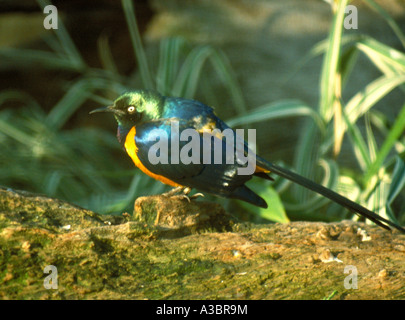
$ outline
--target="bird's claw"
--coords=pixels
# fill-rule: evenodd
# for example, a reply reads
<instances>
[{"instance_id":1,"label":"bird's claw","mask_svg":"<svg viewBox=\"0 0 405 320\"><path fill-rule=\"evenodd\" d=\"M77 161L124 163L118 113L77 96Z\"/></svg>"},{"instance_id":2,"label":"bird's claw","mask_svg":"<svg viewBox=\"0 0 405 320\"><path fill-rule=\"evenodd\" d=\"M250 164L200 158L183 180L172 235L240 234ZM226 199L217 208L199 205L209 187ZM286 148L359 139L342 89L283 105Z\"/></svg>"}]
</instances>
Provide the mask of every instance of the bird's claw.
<instances>
[{"instance_id":1,"label":"bird's claw","mask_svg":"<svg viewBox=\"0 0 405 320\"><path fill-rule=\"evenodd\" d=\"M162 194L162 196L169 197L171 197L176 195L179 193L183 193L178 195L178 196L184 199L187 199L188 202L191 203L191 200L200 197L204 197L204 194L200 193L197 193L191 196L188 196L192 189L188 187L176 187L171 190L167 192Z\"/></svg>"},{"instance_id":2,"label":"bird's claw","mask_svg":"<svg viewBox=\"0 0 405 320\"><path fill-rule=\"evenodd\" d=\"M187 200L190 204L191 202L190 198L192 198L186 195L187 194L183 194L178 196L181 197L183 199L187 199Z\"/></svg>"},{"instance_id":3,"label":"bird's claw","mask_svg":"<svg viewBox=\"0 0 405 320\"><path fill-rule=\"evenodd\" d=\"M177 194L178 193L183 192L184 188L185 187L176 187L172 189L167 192L163 193L162 192L162 196L169 197L171 197Z\"/></svg>"},{"instance_id":4,"label":"bird's claw","mask_svg":"<svg viewBox=\"0 0 405 320\"><path fill-rule=\"evenodd\" d=\"M188 198L193 199L195 199L199 197L205 197L204 194L200 193L196 193Z\"/></svg>"}]
</instances>

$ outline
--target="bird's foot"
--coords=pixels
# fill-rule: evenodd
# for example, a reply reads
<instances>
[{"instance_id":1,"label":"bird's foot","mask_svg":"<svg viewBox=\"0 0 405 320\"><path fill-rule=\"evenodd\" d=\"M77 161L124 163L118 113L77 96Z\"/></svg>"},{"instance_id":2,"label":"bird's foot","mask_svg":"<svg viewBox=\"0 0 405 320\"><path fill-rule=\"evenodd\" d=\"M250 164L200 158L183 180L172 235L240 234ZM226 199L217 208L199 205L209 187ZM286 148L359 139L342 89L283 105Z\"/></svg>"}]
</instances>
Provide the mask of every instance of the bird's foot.
<instances>
[{"instance_id":1,"label":"bird's foot","mask_svg":"<svg viewBox=\"0 0 405 320\"><path fill-rule=\"evenodd\" d=\"M191 196L188 196L192 189L189 187L183 187L179 186L181 187L176 187L171 190L167 192L162 194L163 196L170 197L174 196L178 194L180 197L188 200L188 202L191 202L192 199L195 199L201 196L202 197L204 197L205 196L201 193L197 193Z\"/></svg>"},{"instance_id":2,"label":"bird's foot","mask_svg":"<svg viewBox=\"0 0 405 320\"><path fill-rule=\"evenodd\" d=\"M186 199L190 204L192 199L193 200L199 197L199 196L203 197L205 196L201 193L197 193L193 195L189 196L188 194L191 192L191 188L187 187L183 190L183 194L179 195L181 198Z\"/></svg>"},{"instance_id":3,"label":"bird's foot","mask_svg":"<svg viewBox=\"0 0 405 320\"><path fill-rule=\"evenodd\" d=\"M162 196L169 197L171 197L177 194L177 193L184 192L184 189L186 189L186 187L183 187L179 186L181 187L176 187L167 192L163 193L162 192Z\"/></svg>"},{"instance_id":4,"label":"bird's foot","mask_svg":"<svg viewBox=\"0 0 405 320\"><path fill-rule=\"evenodd\" d=\"M188 198L193 199L195 199L199 197L204 197L204 194L200 193L196 193Z\"/></svg>"},{"instance_id":5,"label":"bird's foot","mask_svg":"<svg viewBox=\"0 0 405 320\"><path fill-rule=\"evenodd\" d=\"M190 200L198 198L199 196L203 197L205 196L201 193L197 193L191 196L188 196L189 192L190 193L192 189L190 187L186 187L183 189L183 193L184 195L188 200L190 203Z\"/></svg>"}]
</instances>

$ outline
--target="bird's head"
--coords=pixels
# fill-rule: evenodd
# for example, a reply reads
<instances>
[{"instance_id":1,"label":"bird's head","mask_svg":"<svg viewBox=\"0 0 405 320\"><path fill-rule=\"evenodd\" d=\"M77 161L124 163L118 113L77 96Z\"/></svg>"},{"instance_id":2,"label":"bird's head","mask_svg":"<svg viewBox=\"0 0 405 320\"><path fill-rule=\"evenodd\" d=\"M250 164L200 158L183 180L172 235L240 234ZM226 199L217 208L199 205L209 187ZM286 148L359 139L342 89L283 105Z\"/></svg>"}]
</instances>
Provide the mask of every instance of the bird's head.
<instances>
[{"instance_id":1,"label":"bird's head","mask_svg":"<svg viewBox=\"0 0 405 320\"><path fill-rule=\"evenodd\" d=\"M90 113L103 112L112 112L120 127L130 128L144 121L148 121L160 118L162 113L164 97L157 92L150 90L137 90L135 91L127 92L118 97L111 106L97 109L90 112Z\"/></svg>"}]
</instances>

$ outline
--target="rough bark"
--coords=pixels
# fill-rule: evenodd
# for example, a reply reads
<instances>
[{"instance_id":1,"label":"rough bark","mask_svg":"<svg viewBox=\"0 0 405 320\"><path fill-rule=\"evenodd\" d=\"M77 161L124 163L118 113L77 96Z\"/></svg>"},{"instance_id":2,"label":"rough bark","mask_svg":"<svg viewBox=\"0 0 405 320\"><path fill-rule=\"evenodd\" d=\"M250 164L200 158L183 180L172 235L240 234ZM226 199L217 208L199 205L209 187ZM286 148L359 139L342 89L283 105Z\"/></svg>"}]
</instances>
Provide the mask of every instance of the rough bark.
<instances>
[{"instance_id":1,"label":"rough bark","mask_svg":"<svg viewBox=\"0 0 405 320\"><path fill-rule=\"evenodd\" d=\"M61 201L23 192L0 189L0 299L323 299L333 295L332 299L405 299L405 236L395 232L391 233L379 228L349 221L334 224L298 222L283 225L279 224L257 225L237 222L218 205L197 200L189 201L180 197L169 198L161 196L137 198L134 215L103 216ZM44 267L54 264L58 273L58 289L44 288ZM344 287L355 285L354 271L357 271L357 289Z\"/></svg>"}]
</instances>

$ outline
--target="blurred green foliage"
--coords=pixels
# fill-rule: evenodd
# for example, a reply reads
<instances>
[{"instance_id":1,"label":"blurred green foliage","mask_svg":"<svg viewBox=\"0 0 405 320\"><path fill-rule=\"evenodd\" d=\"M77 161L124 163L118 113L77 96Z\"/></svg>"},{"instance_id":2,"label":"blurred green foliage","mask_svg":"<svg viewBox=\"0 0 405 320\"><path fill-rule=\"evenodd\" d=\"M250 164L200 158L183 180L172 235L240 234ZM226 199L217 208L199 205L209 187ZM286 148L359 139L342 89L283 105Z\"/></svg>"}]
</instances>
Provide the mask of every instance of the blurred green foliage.
<instances>
[{"instance_id":1,"label":"blurred green foliage","mask_svg":"<svg viewBox=\"0 0 405 320\"><path fill-rule=\"evenodd\" d=\"M209 63L222 81L238 115L226 122L232 126L249 125L256 122L273 121L283 117L306 117L308 124L296 149L294 171L309 177L321 177L320 182L396 222L405 223L404 187L405 181L404 149L405 107L402 102L397 107L402 109L394 123L390 123L382 113L373 110L375 104L395 88L405 89L405 54L367 36L344 36L344 9L349 0L343 0L333 7L333 20L328 39L314 46L301 63L321 54L324 56L319 92L320 101L317 109L297 100L286 100L269 103L248 112L242 93L227 57L219 50L207 45L192 47L182 39L162 39L156 71L151 69L137 27L132 0L121 0L140 77L144 87L157 89L161 94L192 98L205 75L204 66ZM162 192L167 188L136 170L124 170L116 155L121 151L114 134L103 129L86 127L64 130L65 124L85 101L90 100L105 105L124 91L132 89L130 79L118 73L107 42L100 42L100 55L104 69L92 69L85 63L61 21L59 27L48 42L53 52L23 49L1 49L0 57L22 66L36 65L59 70L76 70L80 75L50 111L46 114L36 101L21 91L0 91L0 105L15 99L26 106L17 110L6 109L0 112L0 143L2 147L0 154L0 184L14 188L21 188L67 200L100 213L129 211L136 196ZM319 196L275 177L275 183L253 180L250 186L269 201L269 209L262 209L239 203L242 208L264 219L287 223L291 219L316 220L334 220L347 217L347 212ZM342 93L359 54L365 54L381 72L381 76L368 84L347 102L342 100ZM342 141L347 134L362 172L355 172L347 168L339 168L335 160L341 149ZM366 0L390 25L402 44L405 38L394 20L373 1ZM376 145L373 130L377 130L386 138L381 146ZM357 123L361 117L366 123L366 136L362 135ZM400 198L399 213L395 214L392 209L394 200ZM42 9L49 1L37 0ZM218 200L228 205L230 200Z\"/></svg>"}]
</instances>

